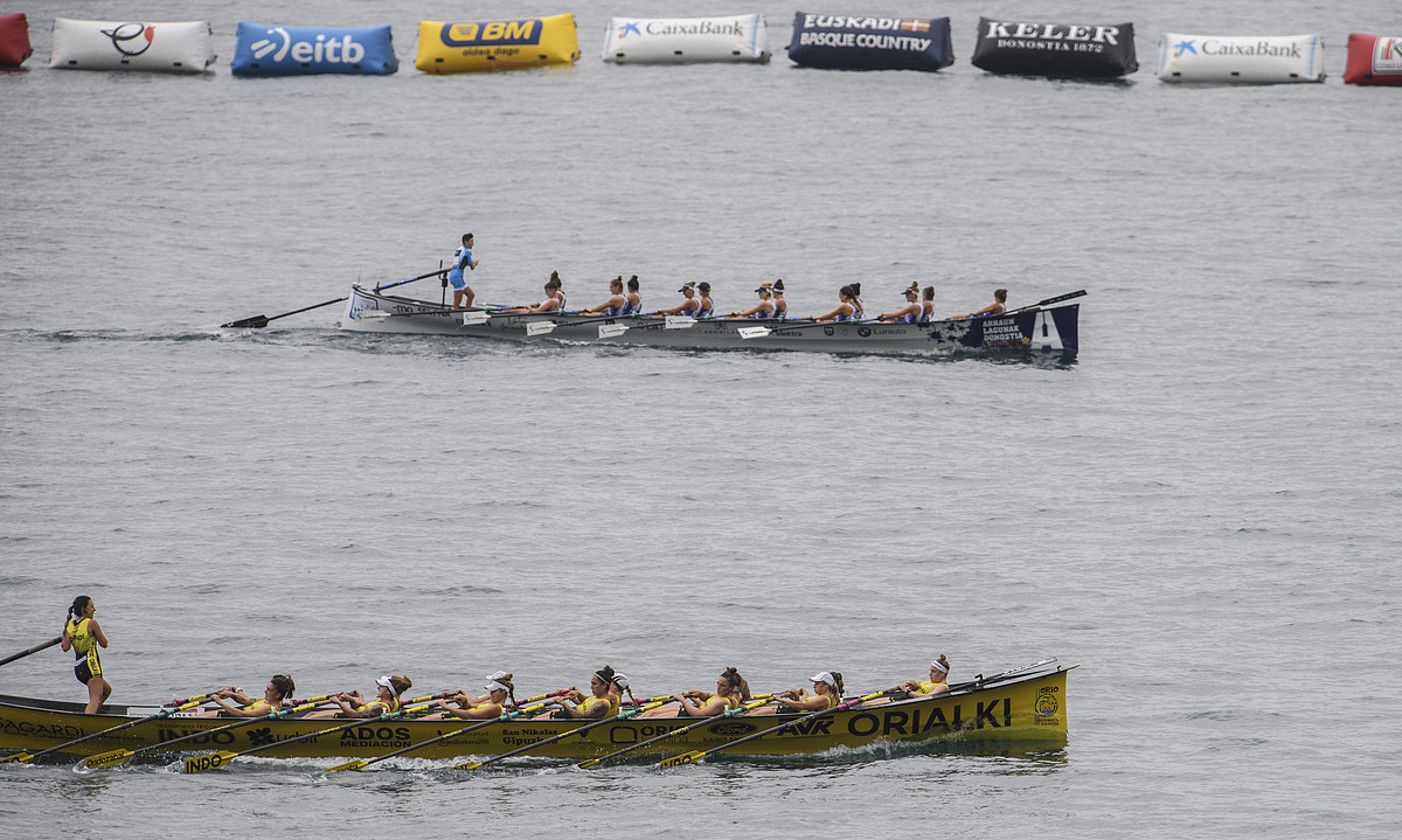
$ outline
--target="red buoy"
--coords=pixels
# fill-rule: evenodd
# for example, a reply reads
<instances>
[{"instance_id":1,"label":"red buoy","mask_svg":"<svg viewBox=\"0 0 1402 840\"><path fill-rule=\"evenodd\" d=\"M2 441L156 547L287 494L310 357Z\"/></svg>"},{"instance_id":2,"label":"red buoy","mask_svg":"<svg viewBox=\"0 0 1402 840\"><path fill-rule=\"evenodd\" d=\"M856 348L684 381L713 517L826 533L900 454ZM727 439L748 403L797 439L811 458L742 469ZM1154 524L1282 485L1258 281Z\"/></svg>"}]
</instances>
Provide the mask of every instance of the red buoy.
<instances>
[{"instance_id":1,"label":"red buoy","mask_svg":"<svg viewBox=\"0 0 1402 840\"><path fill-rule=\"evenodd\" d=\"M20 13L0 14L0 67L17 67L33 53L29 40L26 15Z\"/></svg>"},{"instance_id":2,"label":"red buoy","mask_svg":"<svg viewBox=\"0 0 1402 840\"><path fill-rule=\"evenodd\" d=\"M1349 35L1344 83L1359 85L1402 85L1402 36L1392 37L1358 33Z\"/></svg>"}]
</instances>

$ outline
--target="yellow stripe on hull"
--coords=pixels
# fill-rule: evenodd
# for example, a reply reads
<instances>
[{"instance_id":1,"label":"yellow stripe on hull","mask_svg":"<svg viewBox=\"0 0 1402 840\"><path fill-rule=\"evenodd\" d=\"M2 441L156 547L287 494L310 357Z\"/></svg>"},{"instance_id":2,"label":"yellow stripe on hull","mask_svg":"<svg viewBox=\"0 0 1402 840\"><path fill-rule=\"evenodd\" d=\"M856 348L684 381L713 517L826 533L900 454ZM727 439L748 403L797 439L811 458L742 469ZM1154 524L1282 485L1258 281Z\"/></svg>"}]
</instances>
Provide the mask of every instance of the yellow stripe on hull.
<instances>
[{"instance_id":1,"label":"yellow stripe on hull","mask_svg":"<svg viewBox=\"0 0 1402 840\"><path fill-rule=\"evenodd\" d=\"M948 695L860 707L801 723L793 731L749 741L736 755L798 755L843 747L856 748L881 743L921 743L926 742L1022 744L1050 747L1065 745L1067 734L1066 666L1055 670ZM121 724L140 714L84 716L76 705L0 696L0 750L35 751ZM268 757L371 758L478 722L395 720L384 722L371 721L347 731L261 752ZM443 759L498 754L580 727L580 720L510 720L413 753L418 758ZM532 755L574 759L595 757L695 722L692 718L632 718L597 727L588 733L543 747ZM751 715L728 719L661 742L636 756L641 759L715 748L728 741L776 725L800 715ZM86 756L122 748L132 749L227 724L230 719L173 717L146 723L76 746L71 755ZM289 719L268 721L179 744L174 751L242 750L326 728L328 720Z\"/></svg>"}]
</instances>

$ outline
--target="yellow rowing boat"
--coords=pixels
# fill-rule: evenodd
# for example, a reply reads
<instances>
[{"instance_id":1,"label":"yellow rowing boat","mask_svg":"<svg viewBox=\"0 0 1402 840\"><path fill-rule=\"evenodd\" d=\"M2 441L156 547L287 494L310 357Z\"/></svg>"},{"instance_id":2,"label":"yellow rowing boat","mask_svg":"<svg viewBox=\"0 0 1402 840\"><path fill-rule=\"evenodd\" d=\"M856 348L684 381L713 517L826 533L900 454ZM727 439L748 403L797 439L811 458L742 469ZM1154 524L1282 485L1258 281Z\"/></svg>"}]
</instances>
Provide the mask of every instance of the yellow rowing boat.
<instances>
[{"instance_id":1,"label":"yellow rowing boat","mask_svg":"<svg viewBox=\"0 0 1402 840\"><path fill-rule=\"evenodd\" d=\"M1015 744L1037 747L1063 746L1067 737L1067 672L1075 667L1053 661L956 686L948 693L925 698L869 703L797 723L787 731L746 742L734 755L794 755L883 744ZM160 707L104 706L98 715L84 715L82 704L0 695L0 750L42 750L155 714ZM370 758L481 722L460 719L428 721L402 718L388 721L371 720L346 730L259 751L267 757ZM431 759L497 755L579 728L580 720L517 718L426 747L414 756ZM533 755L588 760L697 722L695 718L625 718L596 727L586 734L545 745ZM231 719L173 716L148 721L75 745L68 756L83 757L120 749L132 750L225 726ZM334 721L286 718L196 737L171 748L171 752L250 749L285 741L322 729ZM804 716L799 714L751 715L716 721L637 752L642 759L715 748L729 741Z\"/></svg>"}]
</instances>

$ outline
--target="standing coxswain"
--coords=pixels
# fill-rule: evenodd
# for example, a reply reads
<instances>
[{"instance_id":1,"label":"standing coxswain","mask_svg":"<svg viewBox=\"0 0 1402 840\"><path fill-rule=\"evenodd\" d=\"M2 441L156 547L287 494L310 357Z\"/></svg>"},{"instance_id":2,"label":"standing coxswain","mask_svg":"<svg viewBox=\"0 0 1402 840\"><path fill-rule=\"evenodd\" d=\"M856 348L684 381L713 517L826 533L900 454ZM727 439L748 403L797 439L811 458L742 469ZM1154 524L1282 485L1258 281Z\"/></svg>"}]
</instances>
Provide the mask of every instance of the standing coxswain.
<instances>
[{"instance_id":1,"label":"standing coxswain","mask_svg":"<svg viewBox=\"0 0 1402 840\"><path fill-rule=\"evenodd\" d=\"M921 319L922 307L918 299L920 292L918 283L913 283L903 291L907 304L902 308L892 312L878 314L878 321L894 321L902 323L916 323Z\"/></svg>"},{"instance_id":2,"label":"standing coxswain","mask_svg":"<svg viewBox=\"0 0 1402 840\"><path fill-rule=\"evenodd\" d=\"M624 293L624 284L620 275L609 283L610 297L602 303L594 307L581 311L580 315L615 317L621 315L627 303L627 298Z\"/></svg>"},{"instance_id":3,"label":"standing coxswain","mask_svg":"<svg viewBox=\"0 0 1402 840\"><path fill-rule=\"evenodd\" d=\"M72 650L75 655L74 673L76 678L87 687L89 698L84 711L88 715L96 714L112 693L112 687L104 677L98 648L108 648L108 639L95 618L95 604L89 596L81 595L75 598L68 610L67 617L61 639L61 649L65 651Z\"/></svg>"},{"instance_id":4,"label":"standing coxswain","mask_svg":"<svg viewBox=\"0 0 1402 840\"><path fill-rule=\"evenodd\" d=\"M755 305L742 311L730 313L727 317L734 318L748 318L758 320L773 318L775 311L772 284L764 282L754 291L759 295L760 299Z\"/></svg>"},{"instance_id":5,"label":"standing coxswain","mask_svg":"<svg viewBox=\"0 0 1402 840\"><path fill-rule=\"evenodd\" d=\"M994 302L980 309L970 313L951 315L950 320L959 320L973 318L991 317L1003 314L1006 310L1007 288L994 290Z\"/></svg>"},{"instance_id":6,"label":"standing coxswain","mask_svg":"<svg viewBox=\"0 0 1402 840\"><path fill-rule=\"evenodd\" d=\"M473 257L473 234L469 232L464 234L462 238L462 244L455 253L453 265L448 274L448 279L454 290L453 297L453 308L470 308L475 298L475 291L467 285L464 276L464 270L475 270L480 262Z\"/></svg>"},{"instance_id":7,"label":"standing coxswain","mask_svg":"<svg viewBox=\"0 0 1402 840\"><path fill-rule=\"evenodd\" d=\"M696 283L688 282L677 291L684 296L684 300L676 306L657 310L654 314L659 316L682 315L696 317L702 303L696 293Z\"/></svg>"}]
</instances>

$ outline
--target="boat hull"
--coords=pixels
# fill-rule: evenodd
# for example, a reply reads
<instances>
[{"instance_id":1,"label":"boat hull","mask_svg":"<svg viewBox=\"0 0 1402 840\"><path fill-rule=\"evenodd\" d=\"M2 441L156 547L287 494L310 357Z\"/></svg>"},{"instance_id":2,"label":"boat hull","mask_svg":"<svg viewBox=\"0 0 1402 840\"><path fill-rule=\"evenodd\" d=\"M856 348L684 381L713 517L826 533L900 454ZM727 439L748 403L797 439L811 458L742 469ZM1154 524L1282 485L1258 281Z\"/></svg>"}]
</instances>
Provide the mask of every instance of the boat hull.
<instances>
[{"instance_id":1,"label":"boat hull","mask_svg":"<svg viewBox=\"0 0 1402 840\"><path fill-rule=\"evenodd\" d=\"M706 319L684 329L667 329L664 319L653 317L623 317L608 319L531 314L491 315L486 323L464 323L463 313L433 302L386 294L354 286L339 324L342 329L361 332L456 336L525 342L613 344L692 350L740 349L769 351L782 350L835 353L953 355L961 353L1008 354L1057 354L1074 357L1078 351L1079 303L1068 303L1018 311L1005 317L934 321L916 324L866 322L813 325L804 321L771 322L736 319ZM759 326L772 330L767 336L745 339L739 330ZM549 322L556 325L547 335L531 336L528 327ZM627 325L623 333L601 338L600 326Z\"/></svg>"},{"instance_id":2,"label":"boat hull","mask_svg":"<svg viewBox=\"0 0 1402 840\"><path fill-rule=\"evenodd\" d=\"M767 756L810 754L841 747L856 748L888 743L1013 744L1050 748L1064 745L1067 737L1066 675L1072 666L1056 668L950 694L858 708L800 723L792 731L753 740L739 747L736 755ZM83 715L81 705L0 695L0 749L38 751L155 713L156 707L104 707L100 715ZM370 721L349 730L262 751L263 757L369 758L478 723L455 719ZM441 759L499 754L580 727L578 720L532 719L499 723L413 753L416 758ZM532 753L544 757L583 759L602 755L695 722L694 718L630 718L594 728L583 736L564 739ZM337 725L338 721L288 719L260 722L184 742L170 749L172 753L249 749ZM142 724L74 746L69 757L86 756L123 748L131 750L229 724L230 718L173 717ZM753 714L722 720L636 752L641 760L709 748L801 716Z\"/></svg>"}]
</instances>

